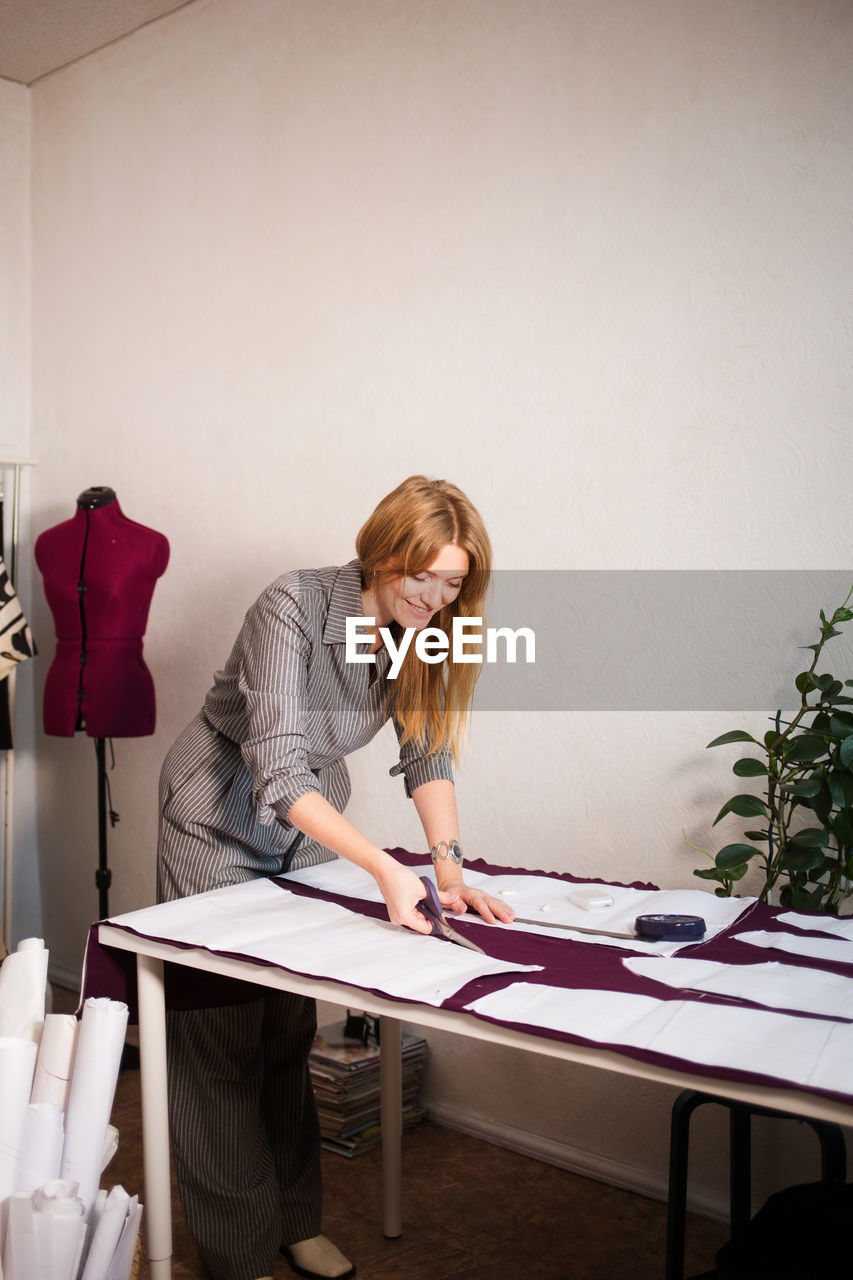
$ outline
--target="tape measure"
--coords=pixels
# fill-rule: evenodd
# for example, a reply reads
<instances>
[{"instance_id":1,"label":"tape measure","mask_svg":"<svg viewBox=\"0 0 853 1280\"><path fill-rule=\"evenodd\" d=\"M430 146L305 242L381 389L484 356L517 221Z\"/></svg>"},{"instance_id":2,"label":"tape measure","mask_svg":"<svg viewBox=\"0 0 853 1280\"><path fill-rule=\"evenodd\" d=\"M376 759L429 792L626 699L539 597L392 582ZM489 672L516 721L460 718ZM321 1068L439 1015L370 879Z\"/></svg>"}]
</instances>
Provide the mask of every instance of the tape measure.
<instances>
[{"instance_id":1,"label":"tape measure","mask_svg":"<svg viewBox=\"0 0 853 1280\"><path fill-rule=\"evenodd\" d=\"M684 941L702 938L706 931L706 922L701 916L680 914L647 914L638 916L635 921L636 936L639 938L658 941Z\"/></svg>"}]
</instances>

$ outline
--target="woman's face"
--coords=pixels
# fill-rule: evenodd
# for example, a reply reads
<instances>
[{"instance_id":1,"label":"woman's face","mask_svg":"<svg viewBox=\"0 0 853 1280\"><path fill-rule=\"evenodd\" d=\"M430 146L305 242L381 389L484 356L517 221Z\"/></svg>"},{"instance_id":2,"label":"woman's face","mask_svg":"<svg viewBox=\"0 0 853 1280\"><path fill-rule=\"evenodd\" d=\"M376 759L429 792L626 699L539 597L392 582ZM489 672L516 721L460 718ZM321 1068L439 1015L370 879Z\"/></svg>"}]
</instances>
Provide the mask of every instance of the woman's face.
<instances>
[{"instance_id":1,"label":"woman's face","mask_svg":"<svg viewBox=\"0 0 853 1280\"><path fill-rule=\"evenodd\" d=\"M454 544L446 544L425 571L408 576L377 579L377 586L371 591L378 626L386 626L394 620L403 628L421 629L427 626L435 613L456 599L469 568L468 552Z\"/></svg>"}]
</instances>

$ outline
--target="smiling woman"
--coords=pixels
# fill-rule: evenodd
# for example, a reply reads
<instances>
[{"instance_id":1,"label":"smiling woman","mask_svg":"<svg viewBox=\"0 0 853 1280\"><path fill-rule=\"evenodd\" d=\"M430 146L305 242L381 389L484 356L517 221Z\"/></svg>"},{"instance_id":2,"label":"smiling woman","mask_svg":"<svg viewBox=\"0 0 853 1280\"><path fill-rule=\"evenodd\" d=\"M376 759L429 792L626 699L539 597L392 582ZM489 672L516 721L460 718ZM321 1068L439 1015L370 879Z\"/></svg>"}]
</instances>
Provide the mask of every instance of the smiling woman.
<instances>
[{"instance_id":1,"label":"smiling woman","mask_svg":"<svg viewBox=\"0 0 853 1280\"><path fill-rule=\"evenodd\" d=\"M480 619L491 567L491 548L481 518L463 492L447 482L414 475L382 500L357 537L358 558L341 567L285 573L267 588L251 608L224 668L217 672L201 712L167 755L161 778L158 892L163 901L343 856L375 877L393 923L427 934L431 926L418 907L426 892L417 875L363 835L342 815L351 791L345 756L369 742L390 717L401 747L392 775L402 774L431 849L441 905L456 912L474 909L488 922L513 920L513 909L464 883L452 765L479 667L461 663L431 664L406 651L396 680L391 680L392 648L399 655L401 638ZM250 1280L271 1274L280 1247L299 1275L343 1278L354 1270L320 1232L319 1129L306 1063L316 1024L313 1002L271 991L250 1003L222 1009L171 1012L168 1019L170 1112L176 1168L186 1218L210 1274L220 1280ZM351 618L374 618L367 641L375 650L371 668L346 661L347 628Z\"/></svg>"}]
</instances>

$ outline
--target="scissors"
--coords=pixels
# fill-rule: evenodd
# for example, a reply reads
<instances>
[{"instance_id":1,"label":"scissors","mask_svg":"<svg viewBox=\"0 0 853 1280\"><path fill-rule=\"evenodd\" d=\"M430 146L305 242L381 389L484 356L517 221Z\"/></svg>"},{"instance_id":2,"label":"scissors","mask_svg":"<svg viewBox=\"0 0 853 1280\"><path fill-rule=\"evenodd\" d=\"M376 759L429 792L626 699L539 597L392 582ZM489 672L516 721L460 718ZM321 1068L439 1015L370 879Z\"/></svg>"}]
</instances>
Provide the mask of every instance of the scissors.
<instances>
[{"instance_id":1,"label":"scissors","mask_svg":"<svg viewBox=\"0 0 853 1280\"><path fill-rule=\"evenodd\" d=\"M417 907L431 925L430 936L438 936L481 954L486 954L481 948L454 930L445 917L435 885L429 877L423 875L420 879L425 888L427 896L418 902Z\"/></svg>"}]
</instances>

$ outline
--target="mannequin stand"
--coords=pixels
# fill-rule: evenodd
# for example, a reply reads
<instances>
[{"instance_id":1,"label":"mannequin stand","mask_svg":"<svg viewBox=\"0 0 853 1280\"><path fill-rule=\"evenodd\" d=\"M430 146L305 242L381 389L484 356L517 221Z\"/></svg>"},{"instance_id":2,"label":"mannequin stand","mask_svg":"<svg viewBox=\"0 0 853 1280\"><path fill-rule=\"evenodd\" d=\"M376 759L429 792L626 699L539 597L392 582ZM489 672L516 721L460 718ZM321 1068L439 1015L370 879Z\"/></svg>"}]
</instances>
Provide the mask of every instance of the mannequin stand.
<instances>
[{"instance_id":1,"label":"mannequin stand","mask_svg":"<svg viewBox=\"0 0 853 1280\"><path fill-rule=\"evenodd\" d=\"M109 814L107 798L105 751L105 740L101 738L95 738L98 781L98 867L95 873L95 882L98 893L98 919L103 920L109 917L108 897L112 873L108 866L107 853L107 822Z\"/></svg>"}]
</instances>

